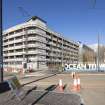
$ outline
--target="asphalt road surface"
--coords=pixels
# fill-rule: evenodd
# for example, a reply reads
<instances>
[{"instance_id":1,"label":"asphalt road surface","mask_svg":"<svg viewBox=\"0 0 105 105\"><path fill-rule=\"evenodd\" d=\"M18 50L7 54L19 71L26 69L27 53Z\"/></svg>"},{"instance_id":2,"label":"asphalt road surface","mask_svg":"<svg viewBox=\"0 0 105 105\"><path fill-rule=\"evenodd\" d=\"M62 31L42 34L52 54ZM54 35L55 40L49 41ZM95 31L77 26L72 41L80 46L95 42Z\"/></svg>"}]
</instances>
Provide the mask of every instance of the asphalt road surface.
<instances>
[{"instance_id":1,"label":"asphalt road surface","mask_svg":"<svg viewBox=\"0 0 105 105\"><path fill-rule=\"evenodd\" d=\"M105 73L80 73L79 76L80 76L81 84L81 88L80 92L75 92L81 95L84 100L85 104L88 105L105 105ZM27 86L33 86L37 85L39 87L39 91L41 89L43 90L52 85L57 85L60 78L61 80L62 78L63 84L64 85L66 86L64 92L67 93L71 93L71 88L73 84L73 78L72 80L71 75L70 73L68 74L58 74L54 76L47 78L43 79L39 81L28 84ZM54 89L56 90L52 90L58 92L58 90Z\"/></svg>"},{"instance_id":2,"label":"asphalt road surface","mask_svg":"<svg viewBox=\"0 0 105 105\"><path fill-rule=\"evenodd\" d=\"M105 105L105 73L79 73L79 75L81 83L81 87L80 92L73 92L72 93L71 88L73 84L73 78L72 80L71 75L70 73L66 74L68 73L64 74L58 74L53 76L49 76L48 78L43 78L45 76L44 75L39 76L33 75L28 78L20 78L21 85L25 83L24 87L32 87L37 86L37 90L39 90L43 91L47 88L53 85L57 86L57 85L59 81L59 79L62 79L63 83L64 87L65 85L64 94L69 94L73 93L80 94L83 99L84 103L87 105ZM50 100L49 97L50 95L51 97L51 94L49 93L45 95L49 95L45 97L42 97L51 101L51 103L51 105L57 105L53 103L52 102L54 102ZM62 100L66 100L66 102L69 102L69 98L63 98L65 99L61 98L63 99L59 102L63 103ZM57 89L55 89L51 91L56 92L58 93L60 91ZM58 95L55 95L55 98L56 102L58 99L56 97L58 97ZM39 101L39 102L43 103L43 99ZM54 99L53 93L52 96L53 98L51 98L52 100ZM59 103L58 105L64 105ZM64 95L59 96L62 97ZM39 78L42 78L44 79L41 79ZM39 79L40 79L41 80L37 80ZM49 102L48 104L50 105ZM63 104L66 105L68 104Z\"/></svg>"}]
</instances>

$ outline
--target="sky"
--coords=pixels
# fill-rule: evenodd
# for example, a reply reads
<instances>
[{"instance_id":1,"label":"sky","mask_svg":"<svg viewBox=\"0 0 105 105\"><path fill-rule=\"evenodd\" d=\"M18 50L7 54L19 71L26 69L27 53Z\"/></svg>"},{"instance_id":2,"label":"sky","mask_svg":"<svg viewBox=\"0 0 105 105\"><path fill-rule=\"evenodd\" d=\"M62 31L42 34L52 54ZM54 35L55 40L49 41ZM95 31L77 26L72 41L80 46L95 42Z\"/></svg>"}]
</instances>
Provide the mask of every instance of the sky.
<instances>
[{"instance_id":1,"label":"sky","mask_svg":"<svg viewBox=\"0 0 105 105\"><path fill-rule=\"evenodd\" d=\"M99 34L100 38L100 43L105 44L105 0L3 0L3 9L2 7L3 15L2 17L3 21L3 28L4 30L11 27L24 22L28 20L32 16L38 16L47 22L48 27L56 32L61 33L65 38L74 40L75 41L79 41L86 44L92 44L97 43L97 37ZM23 10L19 8L22 7L23 9Z\"/></svg>"}]
</instances>

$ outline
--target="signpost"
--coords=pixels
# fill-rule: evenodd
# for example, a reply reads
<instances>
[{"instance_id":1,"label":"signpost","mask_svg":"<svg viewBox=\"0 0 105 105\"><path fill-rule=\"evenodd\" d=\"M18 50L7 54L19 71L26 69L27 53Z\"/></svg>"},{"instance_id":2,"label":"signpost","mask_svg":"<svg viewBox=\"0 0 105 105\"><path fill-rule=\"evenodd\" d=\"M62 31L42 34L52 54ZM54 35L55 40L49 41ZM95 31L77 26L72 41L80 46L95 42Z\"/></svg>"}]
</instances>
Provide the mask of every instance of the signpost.
<instances>
[{"instance_id":1,"label":"signpost","mask_svg":"<svg viewBox=\"0 0 105 105\"><path fill-rule=\"evenodd\" d=\"M0 0L0 82L3 82L3 44L2 41L3 43L2 36L3 38L2 33L2 0Z\"/></svg>"}]
</instances>

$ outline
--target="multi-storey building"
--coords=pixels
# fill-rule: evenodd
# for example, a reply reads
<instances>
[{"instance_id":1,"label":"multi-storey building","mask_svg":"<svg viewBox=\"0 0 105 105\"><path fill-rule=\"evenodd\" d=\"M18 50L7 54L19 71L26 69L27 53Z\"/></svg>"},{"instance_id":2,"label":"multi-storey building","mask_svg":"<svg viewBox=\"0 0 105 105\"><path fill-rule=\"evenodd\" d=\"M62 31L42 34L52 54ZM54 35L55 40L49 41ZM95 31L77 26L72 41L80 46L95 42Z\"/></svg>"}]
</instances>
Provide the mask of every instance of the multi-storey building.
<instances>
[{"instance_id":1,"label":"multi-storey building","mask_svg":"<svg viewBox=\"0 0 105 105\"><path fill-rule=\"evenodd\" d=\"M88 46L84 44L80 44L79 53L79 63L89 64L92 63L94 64L95 62L95 53L93 49Z\"/></svg>"},{"instance_id":2,"label":"multi-storey building","mask_svg":"<svg viewBox=\"0 0 105 105\"><path fill-rule=\"evenodd\" d=\"M15 26L3 31L3 49L4 63L4 67L23 68L32 68L35 70L37 70L43 68L43 69L46 68L54 66L59 66L64 64L65 63L77 63L78 61L78 55L79 45L78 43L71 40L67 40L60 34L53 31L49 29L45 21L40 18L36 16L35 16L26 22Z\"/></svg>"},{"instance_id":3,"label":"multi-storey building","mask_svg":"<svg viewBox=\"0 0 105 105\"><path fill-rule=\"evenodd\" d=\"M93 49L95 53L96 61L96 63L98 59L100 64L105 64L105 45L101 44L97 45L99 44L93 44L88 46Z\"/></svg>"}]
</instances>

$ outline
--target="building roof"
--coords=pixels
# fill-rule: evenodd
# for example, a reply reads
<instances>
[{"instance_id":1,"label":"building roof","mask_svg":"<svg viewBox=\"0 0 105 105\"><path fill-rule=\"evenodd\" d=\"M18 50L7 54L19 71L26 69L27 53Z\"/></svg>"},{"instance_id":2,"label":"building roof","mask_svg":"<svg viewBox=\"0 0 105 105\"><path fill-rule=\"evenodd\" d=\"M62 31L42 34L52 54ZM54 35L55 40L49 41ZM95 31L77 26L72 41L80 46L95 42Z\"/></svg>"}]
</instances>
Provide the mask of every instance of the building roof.
<instances>
[{"instance_id":1,"label":"building roof","mask_svg":"<svg viewBox=\"0 0 105 105\"><path fill-rule=\"evenodd\" d=\"M32 16L31 19L30 19L27 21L39 19L40 20L44 22L44 23L48 23L46 21L37 16Z\"/></svg>"}]
</instances>

